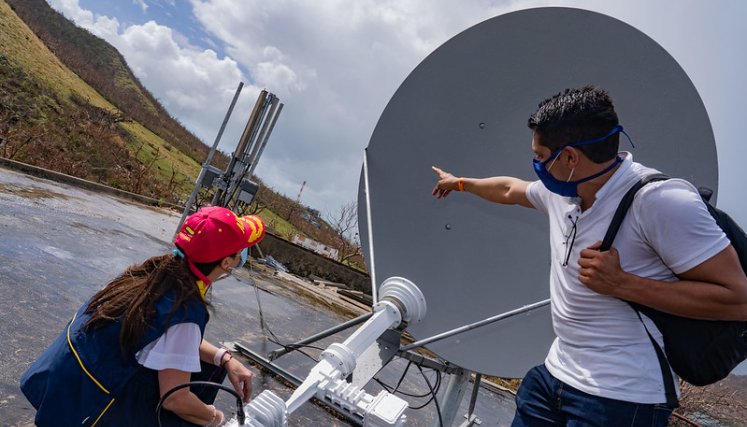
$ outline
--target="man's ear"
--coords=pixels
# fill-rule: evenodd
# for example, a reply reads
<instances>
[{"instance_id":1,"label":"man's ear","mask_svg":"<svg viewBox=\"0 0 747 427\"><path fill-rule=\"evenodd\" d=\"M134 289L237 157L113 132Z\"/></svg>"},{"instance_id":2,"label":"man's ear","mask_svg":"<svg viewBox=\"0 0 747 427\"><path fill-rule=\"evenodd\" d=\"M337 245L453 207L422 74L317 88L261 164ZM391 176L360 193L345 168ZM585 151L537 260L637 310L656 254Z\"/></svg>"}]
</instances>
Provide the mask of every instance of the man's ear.
<instances>
[{"instance_id":1,"label":"man's ear","mask_svg":"<svg viewBox=\"0 0 747 427\"><path fill-rule=\"evenodd\" d=\"M566 161L569 168L573 168L577 167L581 159L582 153L577 148L573 147L567 147L562 154L561 152L561 156L564 156L564 160Z\"/></svg>"}]
</instances>

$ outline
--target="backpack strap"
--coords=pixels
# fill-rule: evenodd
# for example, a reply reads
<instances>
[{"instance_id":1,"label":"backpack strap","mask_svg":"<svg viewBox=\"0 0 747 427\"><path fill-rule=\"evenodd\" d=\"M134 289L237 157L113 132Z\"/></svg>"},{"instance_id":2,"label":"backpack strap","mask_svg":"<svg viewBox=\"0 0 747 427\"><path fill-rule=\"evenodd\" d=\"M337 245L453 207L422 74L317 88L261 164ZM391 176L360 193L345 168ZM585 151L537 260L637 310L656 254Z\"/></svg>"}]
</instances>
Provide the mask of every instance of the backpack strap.
<instances>
[{"instance_id":1,"label":"backpack strap","mask_svg":"<svg viewBox=\"0 0 747 427\"><path fill-rule=\"evenodd\" d=\"M605 235L601 246L598 250L605 251L609 250L630 207L636 194L639 190L650 182L666 180L670 178L669 176L662 174L653 174L643 178L634 185L628 191L623 197L615 213L608 229Z\"/></svg>"},{"instance_id":2,"label":"backpack strap","mask_svg":"<svg viewBox=\"0 0 747 427\"><path fill-rule=\"evenodd\" d=\"M650 182L666 180L671 177L663 174L653 174L643 178L629 189L622 199L614 215L610 225L604 237L602 244L599 249L601 251L606 251L610 249L622 223L632 203L635 196L639 190ZM655 350L660 367L665 390L666 402L668 407L672 409L679 407L674 381L670 366L666 358L665 353L653 337L646 326L637 307L629 302L628 303L638 316Z\"/></svg>"},{"instance_id":3,"label":"backpack strap","mask_svg":"<svg viewBox=\"0 0 747 427\"><path fill-rule=\"evenodd\" d=\"M673 410L680 406L679 404L674 384L674 380L669 363L663 350L656 341L651 334L642 318L639 310L632 304L628 303L636 313L644 328L656 353L660 367L665 390L666 402L668 407Z\"/></svg>"}]
</instances>

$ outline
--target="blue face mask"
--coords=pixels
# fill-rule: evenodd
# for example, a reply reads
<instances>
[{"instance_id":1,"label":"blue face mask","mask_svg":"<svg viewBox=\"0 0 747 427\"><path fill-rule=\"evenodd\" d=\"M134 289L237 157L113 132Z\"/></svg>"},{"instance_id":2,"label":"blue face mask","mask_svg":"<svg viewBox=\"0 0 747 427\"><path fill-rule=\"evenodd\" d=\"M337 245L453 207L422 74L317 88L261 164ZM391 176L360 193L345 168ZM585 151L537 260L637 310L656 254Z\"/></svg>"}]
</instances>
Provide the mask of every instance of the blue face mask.
<instances>
[{"instance_id":1,"label":"blue face mask","mask_svg":"<svg viewBox=\"0 0 747 427\"><path fill-rule=\"evenodd\" d=\"M548 168L547 164L554 161L566 147L575 147L597 143L605 141L611 136L618 132L623 133L630 139L624 131L622 126L616 126L605 136L591 140L575 142L562 147L554 152L547 160L541 161L533 158L533 167L539 179L549 191L564 197L578 197L577 186L582 183L598 177L608 172L623 161L618 155L614 162L608 167L598 173L576 181L570 181L573 171L565 182L554 178L548 170L552 167L552 163Z\"/></svg>"},{"instance_id":2,"label":"blue face mask","mask_svg":"<svg viewBox=\"0 0 747 427\"><path fill-rule=\"evenodd\" d=\"M232 268L229 268L229 273L233 273L236 270L242 267L245 263L247 259L248 255L248 248L244 248L240 253L240 263L236 266ZM223 279L229 276L229 274L223 274L217 278L216 281L219 280Z\"/></svg>"},{"instance_id":3,"label":"blue face mask","mask_svg":"<svg viewBox=\"0 0 747 427\"><path fill-rule=\"evenodd\" d=\"M236 268L241 268L246 262L248 255L248 248L244 248L241 252L240 254L241 258L241 262L240 263Z\"/></svg>"}]
</instances>

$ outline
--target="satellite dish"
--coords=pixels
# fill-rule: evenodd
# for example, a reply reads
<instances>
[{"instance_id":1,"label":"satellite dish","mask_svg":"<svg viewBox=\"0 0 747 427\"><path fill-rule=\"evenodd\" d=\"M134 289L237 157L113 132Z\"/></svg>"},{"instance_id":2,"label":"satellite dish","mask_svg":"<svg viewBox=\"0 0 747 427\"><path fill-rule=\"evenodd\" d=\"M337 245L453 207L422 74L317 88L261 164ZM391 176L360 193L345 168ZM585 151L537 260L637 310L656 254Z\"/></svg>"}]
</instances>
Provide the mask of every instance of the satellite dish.
<instances>
[{"instance_id":1,"label":"satellite dish","mask_svg":"<svg viewBox=\"0 0 747 427\"><path fill-rule=\"evenodd\" d=\"M530 132L525 123L540 101L564 89L593 84L607 89L615 102L620 121L635 143L634 159L669 174L690 180L693 184L717 190L717 160L713 132L704 106L690 79L673 58L652 39L622 21L597 13L577 9L552 7L524 10L492 18L459 34L434 51L403 82L383 112L366 150L376 278L402 276L416 283L428 301L428 316L408 331L421 339L549 298L549 249L547 220L543 214L526 208L491 204L472 195L453 194L443 201L430 196L437 178L430 167L434 164L458 176L484 177L504 174L535 181L531 165ZM542 362L554 337L551 326L549 305L430 345L430 349L451 362L473 371L504 377L521 377L532 366ZM368 245L365 186L362 178L359 193L359 221L364 248ZM628 150L627 140L621 137L621 149Z\"/></svg>"}]
</instances>

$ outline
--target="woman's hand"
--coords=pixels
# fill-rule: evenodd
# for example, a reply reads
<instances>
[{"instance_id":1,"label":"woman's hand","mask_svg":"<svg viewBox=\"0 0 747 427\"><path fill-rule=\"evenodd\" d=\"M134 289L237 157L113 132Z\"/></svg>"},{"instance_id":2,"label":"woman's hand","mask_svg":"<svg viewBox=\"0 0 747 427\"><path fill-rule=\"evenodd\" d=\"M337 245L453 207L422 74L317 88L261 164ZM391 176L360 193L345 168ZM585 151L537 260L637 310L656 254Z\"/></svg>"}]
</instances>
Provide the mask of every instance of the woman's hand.
<instances>
[{"instance_id":1,"label":"woman's hand","mask_svg":"<svg viewBox=\"0 0 747 427\"><path fill-rule=\"evenodd\" d=\"M204 427L217 427L222 425L225 419L224 413L220 410L216 409L214 405L208 405L213 411L213 416L210 422Z\"/></svg>"},{"instance_id":2,"label":"woman's hand","mask_svg":"<svg viewBox=\"0 0 747 427\"><path fill-rule=\"evenodd\" d=\"M250 399L252 391L252 383L253 373L240 362L232 357L222 365L227 371L229 380L237 393L241 396L244 403L247 403Z\"/></svg>"}]
</instances>

